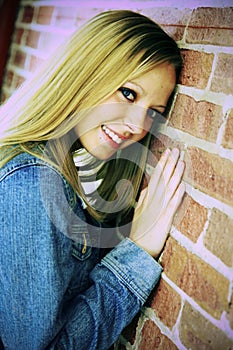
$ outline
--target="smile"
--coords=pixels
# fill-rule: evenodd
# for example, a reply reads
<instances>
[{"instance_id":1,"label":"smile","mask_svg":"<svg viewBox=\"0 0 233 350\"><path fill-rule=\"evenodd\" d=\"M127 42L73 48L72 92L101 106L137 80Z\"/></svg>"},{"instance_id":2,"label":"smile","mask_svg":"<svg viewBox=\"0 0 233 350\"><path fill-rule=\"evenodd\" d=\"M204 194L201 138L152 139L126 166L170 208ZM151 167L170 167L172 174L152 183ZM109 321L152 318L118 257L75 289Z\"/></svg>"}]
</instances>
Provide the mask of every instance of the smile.
<instances>
[{"instance_id":1,"label":"smile","mask_svg":"<svg viewBox=\"0 0 233 350\"><path fill-rule=\"evenodd\" d=\"M123 142L123 140L111 130L109 129L104 125L103 124L102 129L104 132L106 134L116 143L119 145Z\"/></svg>"}]
</instances>

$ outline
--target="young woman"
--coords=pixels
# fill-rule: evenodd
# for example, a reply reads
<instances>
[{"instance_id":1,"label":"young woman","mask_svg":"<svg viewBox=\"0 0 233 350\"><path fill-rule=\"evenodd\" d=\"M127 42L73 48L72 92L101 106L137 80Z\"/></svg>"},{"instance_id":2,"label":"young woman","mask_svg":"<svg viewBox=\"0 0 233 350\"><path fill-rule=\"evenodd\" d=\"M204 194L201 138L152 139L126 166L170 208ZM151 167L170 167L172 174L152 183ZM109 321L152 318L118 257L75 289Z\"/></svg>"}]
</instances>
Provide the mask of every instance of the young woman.
<instances>
[{"instance_id":1,"label":"young woman","mask_svg":"<svg viewBox=\"0 0 233 350\"><path fill-rule=\"evenodd\" d=\"M153 172L147 187L141 191L153 128L159 117L165 110L178 78L182 63L179 50L175 42L155 23L142 15L129 11L119 10L102 13L91 20L65 43L34 77L27 81L0 109L1 135L0 206L1 236L0 255L1 267L0 338L4 348L13 350L66 349L107 349L116 341L122 330L138 312L159 280L162 268L156 260L162 250L175 213L181 201L185 189L181 181L184 168L177 149L165 151Z\"/></svg>"}]
</instances>

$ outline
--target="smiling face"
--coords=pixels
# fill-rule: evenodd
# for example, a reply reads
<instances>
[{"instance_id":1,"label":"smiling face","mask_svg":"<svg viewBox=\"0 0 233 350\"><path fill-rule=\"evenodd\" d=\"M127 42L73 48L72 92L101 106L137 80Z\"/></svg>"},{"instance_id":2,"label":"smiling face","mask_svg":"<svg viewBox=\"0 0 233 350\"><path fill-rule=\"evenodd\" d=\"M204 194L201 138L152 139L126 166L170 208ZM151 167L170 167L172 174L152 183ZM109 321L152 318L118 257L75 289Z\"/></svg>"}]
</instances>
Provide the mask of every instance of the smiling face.
<instances>
[{"instance_id":1,"label":"smiling face","mask_svg":"<svg viewBox=\"0 0 233 350\"><path fill-rule=\"evenodd\" d=\"M166 63L158 66L146 73L135 79L128 81L101 104L90 111L78 124L74 129L83 147L96 158L104 160L112 156L115 152L141 140L151 128L154 119L160 114L164 112L169 98L176 84L176 73L173 65Z\"/></svg>"}]
</instances>

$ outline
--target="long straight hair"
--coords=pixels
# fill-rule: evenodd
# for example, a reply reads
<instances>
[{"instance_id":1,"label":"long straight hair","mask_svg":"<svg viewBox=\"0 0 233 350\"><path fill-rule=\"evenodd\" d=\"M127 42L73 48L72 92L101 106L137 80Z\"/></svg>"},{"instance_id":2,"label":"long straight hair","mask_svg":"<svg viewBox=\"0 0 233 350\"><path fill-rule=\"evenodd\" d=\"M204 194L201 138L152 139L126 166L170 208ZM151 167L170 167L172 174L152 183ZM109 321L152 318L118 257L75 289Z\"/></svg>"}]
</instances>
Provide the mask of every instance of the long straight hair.
<instances>
[{"instance_id":1,"label":"long straight hair","mask_svg":"<svg viewBox=\"0 0 233 350\"><path fill-rule=\"evenodd\" d=\"M0 136L1 156L0 161L2 166L17 154L25 151L38 157L45 157L41 151L48 142L50 155L47 160L60 170L75 190L85 200L89 213L103 221L106 217L105 205L100 211L91 206L84 193L73 159L72 152L74 148L70 141L74 138L73 129L85 115L86 111L99 104L114 93L129 79L133 79L163 63L173 64L178 78L182 65L180 51L175 41L169 36L154 22L141 14L126 10L114 10L101 13L90 20L79 30L72 35L42 66L35 75L24 83L0 109ZM128 179L132 184L134 193L133 198L137 197L142 179L147 156L147 151L150 141L150 133L140 143L145 146L140 153L133 151L134 145L130 146L130 161L126 166L127 153L129 149L121 150L121 157L116 157L105 163L98 175L105 179L99 189L99 193L106 203L114 201L117 196L115 189L116 185L121 178ZM121 215L127 214L132 207L132 201L119 211ZM127 201L123 194L120 203Z\"/></svg>"}]
</instances>

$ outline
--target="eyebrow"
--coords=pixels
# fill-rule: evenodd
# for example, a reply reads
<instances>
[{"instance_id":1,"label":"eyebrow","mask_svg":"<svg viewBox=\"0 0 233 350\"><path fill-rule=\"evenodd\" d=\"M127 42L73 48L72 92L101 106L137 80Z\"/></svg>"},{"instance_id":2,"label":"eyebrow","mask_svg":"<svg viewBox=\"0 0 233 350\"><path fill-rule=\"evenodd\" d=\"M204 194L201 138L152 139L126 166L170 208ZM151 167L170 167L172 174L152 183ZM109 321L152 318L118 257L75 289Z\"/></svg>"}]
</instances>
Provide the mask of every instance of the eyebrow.
<instances>
[{"instance_id":1,"label":"eyebrow","mask_svg":"<svg viewBox=\"0 0 233 350\"><path fill-rule=\"evenodd\" d=\"M130 83L131 83L136 86L144 93L145 93L145 91L141 85L137 83L133 80L127 82Z\"/></svg>"}]
</instances>

